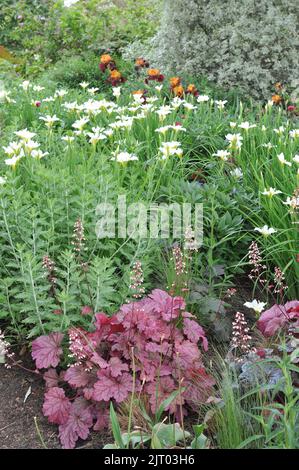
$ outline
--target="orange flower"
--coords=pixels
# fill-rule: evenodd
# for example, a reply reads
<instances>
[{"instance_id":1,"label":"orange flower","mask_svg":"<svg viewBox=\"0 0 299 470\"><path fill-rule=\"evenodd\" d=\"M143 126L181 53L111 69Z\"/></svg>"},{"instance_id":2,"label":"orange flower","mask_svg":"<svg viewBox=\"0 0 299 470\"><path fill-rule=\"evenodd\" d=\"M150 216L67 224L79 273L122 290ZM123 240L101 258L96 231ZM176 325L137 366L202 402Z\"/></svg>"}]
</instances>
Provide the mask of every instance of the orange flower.
<instances>
[{"instance_id":1,"label":"orange flower","mask_svg":"<svg viewBox=\"0 0 299 470\"><path fill-rule=\"evenodd\" d=\"M106 65L110 63L112 59L110 55L108 54L103 54L100 59L100 62L105 65Z\"/></svg>"},{"instance_id":2,"label":"orange flower","mask_svg":"<svg viewBox=\"0 0 299 470\"><path fill-rule=\"evenodd\" d=\"M135 61L135 65L139 67L145 67L146 63L146 61L142 58L137 58Z\"/></svg>"},{"instance_id":3,"label":"orange flower","mask_svg":"<svg viewBox=\"0 0 299 470\"><path fill-rule=\"evenodd\" d=\"M144 90L135 90L137 91L133 91L132 94L135 95L143 95L144 94Z\"/></svg>"},{"instance_id":4,"label":"orange flower","mask_svg":"<svg viewBox=\"0 0 299 470\"><path fill-rule=\"evenodd\" d=\"M194 84L189 84L187 88L187 92L190 93L194 94L192 93L196 92L196 88Z\"/></svg>"},{"instance_id":5,"label":"orange flower","mask_svg":"<svg viewBox=\"0 0 299 470\"><path fill-rule=\"evenodd\" d=\"M279 105L282 101L282 97L280 95L276 94L274 95L273 95L271 99L274 104Z\"/></svg>"},{"instance_id":6,"label":"orange flower","mask_svg":"<svg viewBox=\"0 0 299 470\"><path fill-rule=\"evenodd\" d=\"M160 70L158 69L149 69L147 72L149 77L155 77L160 75Z\"/></svg>"},{"instance_id":7,"label":"orange flower","mask_svg":"<svg viewBox=\"0 0 299 470\"><path fill-rule=\"evenodd\" d=\"M274 86L274 88L278 91L282 90L283 86L281 82L276 82Z\"/></svg>"},{"instance_id":8,"label":"orange flower","mask_svg":"<svg viewBox=\"0 0 299 470\"><path fill-rule=\"evenodd\" d=\"M122 75L121 74L118 70L115 69L115 70L110 71L110 78L113 80L117 80L121 79Z\"/></svg>"},{"instance_id":9,"label":"orange flower","mask_svg":"<svg viewBox=\"0 0 299 470\"><path fill-rule=\"evenodd\" d=\"M178 77L174 77L170 78L170 84L172 89L174 89L174 88L179 86L181 83L181 79Z\"/></svg>"},{"instance_id":10,"label":"orange flower","mask_svg":"<svg viewBox=\"0 0 299 470\"><path fill-rule=\"evenodd\" d=\"M174 86L173 91L177 97L182 97L184 94L184 89L182 85L180 85L175 87Z\"/></svg>"}]
</instances>

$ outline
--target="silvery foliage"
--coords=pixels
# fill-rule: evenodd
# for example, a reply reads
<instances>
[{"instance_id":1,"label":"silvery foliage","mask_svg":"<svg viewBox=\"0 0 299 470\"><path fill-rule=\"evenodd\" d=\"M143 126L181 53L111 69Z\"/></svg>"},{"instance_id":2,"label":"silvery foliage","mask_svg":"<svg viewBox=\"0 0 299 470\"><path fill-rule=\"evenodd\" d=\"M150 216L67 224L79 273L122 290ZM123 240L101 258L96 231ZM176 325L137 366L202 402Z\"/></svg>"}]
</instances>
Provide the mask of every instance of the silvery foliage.
<instances>
[{"instance_id":1,"label":"silvery foliage","mask_svg":"<svg viewBox=\"0 0 299 470\"><path fill-rule=\"evenodd\" d=\"M163 72L174 73L187 73L194 76L202 75L226 88L236 87L250 93L251 96L267 98L275 82L280 81L286 84L298 97L299 85L299 15L298 0L165 0L159 31L153 39L145 45L136 43L126 50L126 56L146 55L153 65L163 68Z\"/></svg>"}]
</instances>

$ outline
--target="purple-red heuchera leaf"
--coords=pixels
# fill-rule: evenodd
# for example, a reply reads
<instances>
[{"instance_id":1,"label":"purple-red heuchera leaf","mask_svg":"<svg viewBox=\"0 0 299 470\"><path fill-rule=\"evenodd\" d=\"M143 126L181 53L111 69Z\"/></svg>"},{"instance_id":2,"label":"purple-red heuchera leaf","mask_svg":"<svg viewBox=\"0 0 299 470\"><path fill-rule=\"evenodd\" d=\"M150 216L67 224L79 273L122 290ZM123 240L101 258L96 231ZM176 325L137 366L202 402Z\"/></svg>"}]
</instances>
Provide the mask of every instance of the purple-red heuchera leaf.
<instances>
[{"instance_id":1,"label":"purple-red heuchera leaf","mask_svg":"<svg viewBox=\"0 0 299 470\"><path fill-rule=\"evenodd\" d=\"M117 377L121 375L122 375L123 371L128 371L129 369L127 364L122 362L118 357L112 357L109 362L109 370L112 377Z\"/></svg>"},{"instance_id":2,"label":"purple-red heuchera leaf","mask_svg":"<svg viewBox=\"0 0 299 470\"><path fill-rule=\"evenodd\" d=\"M263 312L259 319L257 323L258 329L262 332L264 336L269 337L273 336L283 328L291 322L294 323L299 324L299 301L291 301L283 305L279 305L275 304L269 309Z\"/></svg>"},{"instance_id":3,"label":"purple-red heuchera leaf","mask_svg":"<svg viewBox=\"0 0 299 470\"><path fill-rule=\"evenodd\" d=\"M77 441L79 437L82 439L87 439L89 432L90 428L93 424L93 420L91 408L84 398L78 397L72 404L67 421L63 424L59 426L59 435L62 446L65 449L70 449L74 448Z\"/></svg>"},{"instance_id":4,"label":"purple-red heuchera leaf","mask_svg":"<svg viewBox=\"0 0 299 470\"><path fill-rule=\"evenodd\" d=\"M208 341L206 337L203 329L196 321L185 318L183 322L183 329L184 333L190 341L196 343L201 339L203 344L203 348L206 352L208 349Z\"/></svg>"},{"instance_id":5,"label":"purple-red heuchera leaf","mask_svg":"<svg viewBox=\"0 0 299 470\"><path fill-rule=\"evenodd\" d=\"M96 413L95 419L96 417L96 422L93 428L96 431L100 431L108 427L109 423L109 408L107 405L107 403L105 403L106 407L100 406Z\"/></svg>"},{"instance_id":6,"label":"purple-red heuchera leaf","mask_svg":"<svg viewBox=\"0 0 299 470\"><path fill-rule=\"evenodd\" d=\"M117 402L121 402L126 399L128 395L132 390L132 375L126 372L119 377L114 377L106 370L102 370L98 372L98 380L94 386L94 392L93 396L94 400L99 401L108 401L114 398Z\"/></svg>"},{"instance_id":7,"label":"purple-red heuchera leaf","mask_svg":"<svg viewBox=\"0 0 299 470\"><path fill-rule=\"evenodd\" d=\"M162 290L158 289L154 289L149 296L152 301L152 306L153 310L160 314L165 321L169 321L173 320L178 317L180 313L185 307L185 302L183 298L178 296L179 297L172 297L166 292Z\"/></svg>"},{"instance_id":8,"label":"purple-red heuchera leaf","mask_svg":"<svg viewBox=\"0 0 299 470\"><path fill-rule=\"evenodd\" d=\"M68 420L71 404L69 400L65 395L64 389L57 387L52 387L46 392L45 396L45 400L43 406L43 414L48 417L50 423L63 424Z\"/></svg>"},{"instance_id":9,"label":"purple-red heuchera leaf","mask_svg":"<svg viewBox=\"0 0 299 470\"><path fill-rule=\"evenodd\" d=\"M76 365L69 367L65 374L65 379L71 386L76 387L84 387L89 384L90 378L90 372L86 371L83 365Z\"/></svg>"},{"instance_id":10,"label":"purple-red heuchera leaf","mask_svg":"<svg viewBox=\"0 0 299 470\"><path fill-rule=\"evenodd\" d=\"M58 332L55 332L48 335L44 335L39 337L32 342L32 356L36 363L36 367L39 369L52 367L56 367L59 363L61 355L63 351L61 347L61 343L64 335Z\"/></svg>"},{"instance_id":11,"label":"purple-red heuchera leaf","mask_svg":"<svg viewBox=\"0 0 299 470\"><path fill-rule=\"evenodd\" d=\"M52 368L50 368L44 373L43 377L46 383L47 390L48 389L54 387L58 387L59 377L57 372L56 369Z\"/></svg>"}]
</instances>

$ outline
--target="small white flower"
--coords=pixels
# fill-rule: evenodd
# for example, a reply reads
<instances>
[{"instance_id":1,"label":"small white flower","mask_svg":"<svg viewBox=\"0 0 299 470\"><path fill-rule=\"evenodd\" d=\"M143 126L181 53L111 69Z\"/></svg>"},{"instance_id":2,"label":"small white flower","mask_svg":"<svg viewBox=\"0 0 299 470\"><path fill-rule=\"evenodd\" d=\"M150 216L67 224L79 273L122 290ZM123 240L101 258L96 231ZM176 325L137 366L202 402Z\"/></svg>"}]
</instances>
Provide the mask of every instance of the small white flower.
<instances>
[{"instance_id":1,"label":"small white flower","mask_svg":"<svg viewBox=\"0 0 299 470\"><path fill-rule=\"evenodd\" d=\"M290 197L287 197L287 200L282 204L287 205L291 207L291 209L295 210L296 209L299 207L299 196L294 196Z\"/></svg>"},{"instance_id":2,"label":"small white flower","mask_svg":"<svg viewBox=\"0 0 299 470\"><path fill-rule=\"evenodd\" d=\"M61 139L69 144L75 140L74 136L64 135L66 136L62 136Z\"/></svg>"},{"instance_id":3,"label":"small white flower","mask_svg":"<svg viewBox=\"0 0 299 470\"><path fill-rule=\"evenodd\" d=\"M231 155L229 151L225 150L217 150L217 152L212 154L214 156L216 156L220 158L221 160L226 161L229 159L230 155Z\"/></svg>"},{"instance_id":4,"label":"small white flower","mask_svg":"<svg viewBox=\"0 0 299 470\"><path fill-rule=\"evenodd\" d=\"M299 137L299 129L294 129L295 130L291 130L289 133L290 137L294 139Z\"/></svg>"},{"instance_id":5,"label":"small white flower","mask_svg":"<svg viewBox=\"0 0 299 470\"><path fill-rule=\"evenodd\" d=\"M164 85L158 85L154 87L156 88L155 89L159 92L162 90L163 86Z\"/></svg>"},{"instance_id":6,"label":"small white flower","mask_svg":"<svg viewBox=\"0 0 299 470\"><path fill-rule=\"evenodd\" d=\"M36 133L31 132L27 130L27 128L19 131L15 131L14 134L15 134L21 139L25 141L31 140L35 135L36 137Z\"/></svg>"},{"instance_id":7,"label":"small white flower","mask_svg":"<svg viewBox=\"0 0 299 470\"><path fill-rule=\"evenodd\" d=\"M250 309L252 309L254 310L256 314L260 314L264 309L267 304L264 302L257 301L255 298L252 302L245 302L244 305L245 306Z\"/></svg>"},{"instance_id":8,"label":"small white flower","mask_svg":"<svg viewBox=\"0 0 299 470\"><path fill-rule=\"evenodd\" d=\"M32 150L31 154L31 158L32 157L36 159L40 159L48 155L50 153L46 152L42 152L41 150Z\"/></svg>"},{"instance_id":9,"label":"small white flower","mask_svg":"<svg viewBox=\"0 0 299 470\"><path fill-rule=\"evenodd\" d=\"M119 98L121 94L121 87L113 87L112 92L114 97Z\"/></svg>"},{"instance_id":10,"label":"small white flower","mask_svg":"<svg viewBox=\"0 0 299 470\"><path fill-rule=\"evenodd\" d=\"M210 99L208 95L199 95L197 98L197 102L200 103L209 101L209 99Z\"/></svg>"},{"instance_id":11,"label":"small white flower","mask_svg":"<svg viewBox=\"0 0 299 470\"><path fill-rule=\"evenodd\" d=\"M68 94L68 91L63 89L58 89L60 90L56 90L54 94L54 98L61 98Z\"/></svg>"},{"instance_id":12,"label":"small white flower","mask_svg":"<svg viewBox=\"0 0 299 470\"><path fill-rule=\"evenodd\" d=\"M84 81L79 84L83 89L86 89L89 85L89 83Z\"/></svg>"},{"instance_id":13,"label":"small white flower","mask_svg":"<svg viewBox=\"0 0 299 470\"><path fill-rule=\"evenodd\" d=\"M16 103L14 102L16 101L11 98L10 97L11 92L10 91L0 90L0 102L5 101L8 103Z\"/></svg>"},{"instance_id":14,"label":"small white flower","mask_svg":"<svg viewBox=\"0 0 299 470\"><path fill-rule=\"evenodd\" d=\"M172 112L172 108L168 105L164 105L166 106L161 106L156 112L159 116L160 120L164 121L163 120L167 117L166 116Z\"/></svg>"},{"instance_id":15,"label":"small white flower","mask_svg":"<svg viewBox=\"0 0 299 470\"><path fill-rule=\"evenodd\" d=\"M221 110L224 109L225 105L227 102L227 100L215 100L215 104L217 105L217 108Z\"/></svg>"},{"instance_id":16,"label":"small white flower","mask_svg":"<svg viewBox=\"0 0 299 470\"><path fill-rule=\"evenodd\" d=\"M230 172L231 175L236 178L239 179L243 177L243 173L241 169L240 168L236 168Z\"/></svg>"},{"instance_id":17,"label":"small white flower","mask_svg":"<svg viewBox=\"0 0 299 470\"><path fill-rule=\"evenodd\" d=\"M265 132L267 129L268 128L264 125L262 125L261 128L262 132Z\"/></svg>"},{"instance_id":18,"label":"small white flower","mask_svg":"<svg viewBox=\"0 0 299 470\"><path fill-rule=\"evenodd\" d=\"M176 141L172 141L170 142L163 142L159 150L162 154L161 159L164 160L168 158L168 157L172 155L176 155L180 157L182 157L183 153L183 151L181 147L181 143Z\"/></svg>"},{"instance_id":19,"label":"small white flower","mask_svg":"<svg viewBox=\"0 0 299 470\"><path fill-rule=\"evenodd\" d=\"M159 98L155 96L151 96L153 97L147 97L147 102L149 103L153 103L159 100Z\"/></svg>"},{"instance_id":20,"label":"small white flower","mask_svg":"<svg viewBox=\"0 0 299 470\"><path fill-rule=\"evenodd\" d=\"M99 132L95 132L91 133L87 133L88 137L90 137L89 143L93 144L91 145L96 145L100 140L104 140L107 139L107 135L103 133Z\"/></svg>"},{"instance_id":21,"label":"small white flower","mask_svg":"<svg viewBox=\"0 0 299 470\"><path fill-rule=\"evenodd\" d=\"M44 102L54 102L55 100L55 98L51 96L49 97L47 97L42 100Z\"/></svg>"},{"instance_id":22,"label":"small white flower","mask_svg":"<svg viewBox=\"0 0 299 470\"><path fill-rule=\"evenodd\" d=\"M285 157L283 153L280 153L277 157L281 164L284 165L291 166L292 164L292 163L285 159Z\"/></svg>"},{"instance_id":23,"label":"small white flower","mask_svg":"<svg viewBox=\"0 0 299 470\"><path fill-rule=\"evenodd\" d=\"M48 127L50 129L52 128L55 123L55 122L59 122L60 120L56 115L50 116L52 115L48 115L46 116L41 116L39 119L44 121L47 128Z\"/></svg>"},{"instance_id":24,"label":"small white flower","mask_svg":"<svg viewBox=\"0 0 299 470\"><path fill-rule=\"evenodd\" d=\"M36 142L31 140L26 140L28 141L24 141L24 148L27 153L31 153L34 150L39 148L40 144Z\"/></svg>"},{"instance_id":25,"label":"small white flower","mask_svg":"<svg viewBox=\"0 0 299 470\"><path fill-rule=\"evenodd\" d=\"M138 160L138 158L135 154L131 154L127 152L119 152L121 153L114 152L114 156L110 159L113 160L114 160L119 163L126 163L130 161L134 161Z\"/></svg>"},{"instance_id":26,"label":"small white flower","mask_svg":"<svg viewBox=\"0 0 299 470\"><path fill-rule=\"evenodd\" d=\"M198 108L192 104L188 102L184 102L183 104L184 108L186 108L188 110L194 110Z\"/></svg>"},{"instance_id":27,"label":"small white flower","mask_svg":"<svg viewBox=\"0 0 299 470\"><path fill-rule=\"evenodd\" d=\"M72 127L82 132L84 127L89 121L89 119L87 118L82 118L80 119L75 121L72 125Z\"/></svg>"},{"instance_id":28,"label":"small white flower","mask_svg":"<svg viewBox=\"0 0 299 470\"><path fill-rule=\"evenodd\" d=\"M262 144L262 147L267 148L269 150L277 146L274 145L270 142L269 142L267 143Z\"/></svg>"},{"instance_id":29,"label":"small white flower","mask_svg":"<svg viewBox=\"0 0 299 470\"><path fill-rule=\"evenodd\" d=\"M109 129L109 128L104 131L104 133L108 136L106 137L110 137L112 136L114 132L113 129Z\"/></svg>"},{"instance_id":30,"label":"small white flower","mask_svg":"<svg viewBox=\"0 0 299 470\"><path fill-rule=\"evenodd\" d=\"M230 122L230 127L232 128L236 128L237 124L236 122Z\"/></svg>"},{"instance_id":31,"label":"small white flower","mask_svg":"<svg viewBox=\"0 0 299 470\"><path fill-rule=\"evenodd\" d=\"M30 81L28 80L26 80L22 82L19 86L23 88L24 91L28 91L28 90L31 86Z\"/></svg>"},{"instance_id":32,"label":"small white flower","mask_svg":"<svg viewBox=\"0 0 299 470\"><path fill-rule=\"evenodd\" d=\"M248 131L248 130L256 127L256 124L251 124L247 121L243 122L238 126L238 127L244 130Z\"/></svg>"},{"instance_id":33,"label":"small white flower","mask_svg":"<svg viewBox=\"0 0 299 470\"><path fill-rule=\"evenodd\" d=\"M79 0L64 0L64 4L63 2L64 7L68 8L76 4Z\"/></svg>"},{"instance_id":34,"label":"small white flower","mask_svg":"<svg viewBox=\"0 0 299 470\"><path fill-rule=\"evenodd\" d=\"M277 129L273 129L273 130L276 134L281 135L285 132L285 128L282 126L281 126Z\"/></svg>"},{"instance_id":35,"label":"small white flower","mask_svg":"<svg viewBox=\"0 0 299 470\"><path fill-rule=\"evenodd\" d=\"M169 130L174 130L176 132L181 131L186 132L186 128L185 128L180 125L167 125L159 128L155 129L155 133L156 132L164 134Z\"/></svg>"},{"instance_id":36,"label":"small white flower","mask_svg":"<svg viewBox=\"0 0 299 470\"><path fill-rule=\"evenodd\" d=\"M265 195L271 198L275 195L280 194L283 192L279 190L277 190L274 188L270 187L267 191L266 189L260 194Z\"/></svg>"},{"instance_id":37,"label":"small white flower","mask_svg":"<svg viewBox=\"0 0 299 470\"><path fill-rule=\"evenodd\" d=\"M4 185L6 183L7 179L4 175L4 177L0 176L0 186Z\"/></svg>"},{"instance_id":38,"label":"small white flower","mask_svg":"<svg viewBox=\"0 0 299 470\"><path fill-rule=\"evenodd\" d=\"M237 133L238 134L228 134L226 135L226 139L229 143L229 148L235 149L237 150L241 148L242 144L243 136L242 138L241 134Z\"/></svg>"},{"instance_id":39,"label":"small white flower","mask_svg":"<svg viewBox=\"0 0 299 470\"><path fill-rule=\"evenodd\" d=\"M39 92L45 90L45 87L38 85L33 85L33 90L37 92Z\"/></svg>"},{"instance_id":40,"label":"small white flower","mask_svg":"<svg viewBox=\"0 0 299 470\"><path fill-rule=\"evenodd\" d=\"M144 95L143 97L143 92L139 92L141 93L135 93L132 95L134 103L138 104L142 104L145 100Z\"/></svg>"},{"instance_id":41,"label":"small white flower","mask_svg":"<svg viewBox=\"0 0 299 470\"><path fill-rule=\"evenodd\" d=\"M15 168L17 164L22 157L23 155L19 154L21 155L15 155L9 159L7 159L5 160L5 164L9 166L12 166L12 168Z\"/></svg>"},{"instance_id":42,"label":"small white flower","mask_svg":"<svg viewBox=\"0 0 299 470\"><path fill-rule=\"evenodd\" d=\"M8 156L14 155L18 155L22 150L23 142L17 142L13 141L15 142L10 142L8 146L7 147L3 146L3 147L5 154L10 155Z\"/></svg>"},{"instance_id":43,"label":"small white flower","mask_svg":"<svg viewBox=\"0 0 299 470\"><path fill-rule=\"evenodd\" d=\"M295 155L293 158L293 161L298 164L299 164L299 155Z\"/></svg>"},{"instance_id":44,"label":"small white flower","mask_svg":"<svg viewBox=\"0 0 299 470\"><path fill-rule=\"evenodd\" d=\"M73 101L75 102L66 102L61 105L66 109L66 110L70 112L74 111L78 111L79 110L79 106L77 102L78 101Z\"/></svg>"},{"instance_id":45,"label":"small white flower","mask_svg":"<svg viewBox=\"0 0 299 470\"><path fill-rule=\"evenodd\" d=\"M90 87L92 88L88 88L87 90L90 94L94 95L98 90L99 92L99 88L95 87Z\"/></svg>"},{"instance_id":46,"label":"small white flower","mask_svg":"<svg viewBox=\"0 0 299 470\"><path fill-rule=\"evenodd\" d=\"M254 230L258 232L264 236L264 237L268 237L268 236L277 232L277 230L273 228L267 226L269 225L264 225L264 226L260 228L256 227Z\"/></svg>"}]
</instances>

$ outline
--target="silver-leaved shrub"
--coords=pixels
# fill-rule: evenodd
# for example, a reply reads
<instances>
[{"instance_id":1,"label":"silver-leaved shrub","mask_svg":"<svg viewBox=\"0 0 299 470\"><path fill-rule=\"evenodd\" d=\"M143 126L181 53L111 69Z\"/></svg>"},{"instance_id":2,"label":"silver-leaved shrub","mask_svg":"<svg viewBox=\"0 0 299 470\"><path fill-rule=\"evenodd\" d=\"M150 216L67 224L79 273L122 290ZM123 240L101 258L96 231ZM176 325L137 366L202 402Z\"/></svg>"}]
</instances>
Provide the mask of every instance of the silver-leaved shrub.
<instances>
[{"instance_id":1,"label":"silver-leaved shrub","mask_svg":"<svg viewBox=\"0 0 299 470\"><path fill-rule=\"evenodd\" d=\"M154 65L163 68L163 72L172 72L187 73L194 76L202 75L224 87L236 87L249 93L255 97L265 97L277 81L286 83L297 95L299 82L299 63L298 59L299 43L299 12L297 0L226 0L164 0L163 14L159 31L144 50L138 42L130 48L133 55L147 55ZM126 55L130 55L129 48Z\"/></svg>"}]
</instances>

